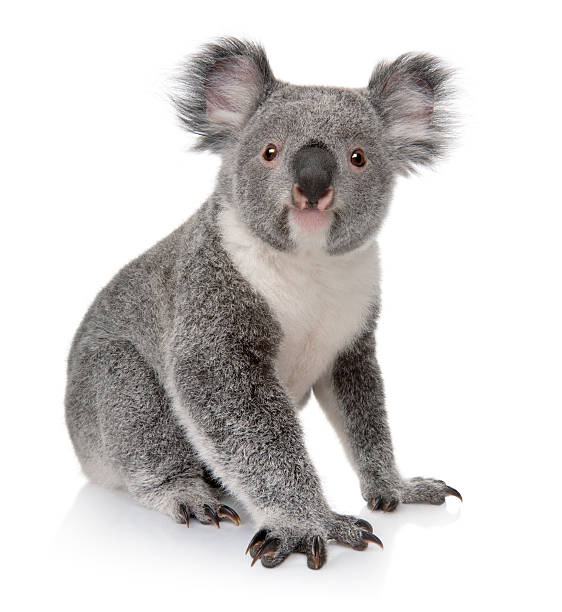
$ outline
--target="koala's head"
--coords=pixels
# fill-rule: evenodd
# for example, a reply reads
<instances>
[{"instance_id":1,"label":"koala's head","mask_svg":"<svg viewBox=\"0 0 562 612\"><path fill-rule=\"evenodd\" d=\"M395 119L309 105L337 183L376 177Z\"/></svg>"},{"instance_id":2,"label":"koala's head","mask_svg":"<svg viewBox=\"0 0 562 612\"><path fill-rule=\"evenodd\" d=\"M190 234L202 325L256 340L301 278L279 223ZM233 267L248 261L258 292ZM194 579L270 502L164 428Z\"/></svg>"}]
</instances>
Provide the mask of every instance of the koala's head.
<instances>
[{"instance_id":1,"label":"koala's head","mask_svg":"<svg viewBox=\"0 0 562 612\"><path fill-rule=\"evenodd\" d=\"M407 54L390 63L380 63L373 72L366 88L355 89L295 86L275 79L263 49L254 44L233 39L222 39L207 46L191 59L182 81L182 89L175 98L180 118L189 130L199 135L197 148L219 152L223 158L220 187L229 205L238 209L240 217L253 233L278 249L289 250L322 237L324 248L331 254L344 253L360 246L377 232L387 209L396 175L415 171L417 166L429 165L442 155L449 139L450 116L447 108L450 71L432 56Z\"/></svg>"}]
</instances>

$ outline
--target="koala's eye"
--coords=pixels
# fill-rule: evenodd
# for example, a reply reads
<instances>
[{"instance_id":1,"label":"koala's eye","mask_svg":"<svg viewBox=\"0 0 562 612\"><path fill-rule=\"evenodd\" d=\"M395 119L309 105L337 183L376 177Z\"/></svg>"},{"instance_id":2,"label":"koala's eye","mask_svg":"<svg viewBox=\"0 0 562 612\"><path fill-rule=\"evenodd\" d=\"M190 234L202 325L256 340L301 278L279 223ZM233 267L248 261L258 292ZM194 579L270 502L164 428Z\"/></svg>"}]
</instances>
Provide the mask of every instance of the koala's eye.
<instances>
[{"instance_id":1,"label":"koala's eye","mask_svg":"<svg viewBox=\"0 0 562 612\"><path fill-rule=\"evenodd\" d=\"M277 147L273 144L268 144L265 149L263 153L263 159L270 162L275 160L278 156L278 151Z\"/></svg>"},{"instance_id":2,"label":"koala's eye","mask_svg":"<svg viewBox=\"0 0 562 612\"><path fill-rule=\"evenodd\" d=\"M355 149L351 154L350 161L353 166L359 167L363 167L366 162L366 158L364 153L362 149Z\"/></svg>"}]
</instances>

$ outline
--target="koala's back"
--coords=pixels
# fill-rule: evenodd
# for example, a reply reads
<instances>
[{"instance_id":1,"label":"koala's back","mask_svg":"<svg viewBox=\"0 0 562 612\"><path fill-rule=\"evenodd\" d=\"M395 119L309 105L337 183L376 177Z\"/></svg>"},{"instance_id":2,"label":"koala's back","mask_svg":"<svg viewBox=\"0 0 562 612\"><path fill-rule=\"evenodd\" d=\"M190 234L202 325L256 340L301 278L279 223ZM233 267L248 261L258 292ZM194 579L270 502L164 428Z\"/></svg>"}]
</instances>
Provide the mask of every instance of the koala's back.
<instances>
[{"instance_id":1,"label":"koala's back","mask_svg":"<svg viewBox=\"0 0 562 612\"><path fill-rule=\"evenodd\" d=\"M167 455L173 455L173 447L189 456L189 449L179 427L174 424L162 386L164 352L172 314L178 262L197 222L197 214L175 231L121 269L100 292L90 307L76 333L68 359L68 380L65 400L67 425L77 453L85 472L92 480L108 486L120 486L124 484L118 471L112 469L112 455L131 455L135 437L145 437L149 429L164 428L169 442ZM126 398L134 399L134 406L127 405ZM142 456L141 443L134 451ZM112 431L109 437L104 429Z\"/></svg>"},{"instance_id":2,"label":"koala's back","mask_svg":"<svg viewBox=\"0 0 562 612\"><path fill-rule=\"evenodd\" d=\"M75 335L69 358L69 373L71 373L76 358L84 350L94 350L110 341L128 341L158 370L161 365L161 352L169 326L175 290L175 274L183 244L188 240L197 218L193 217L184 224L144 253L123 267L99 293L89 309Z\"/></svg>"}]
</instances>

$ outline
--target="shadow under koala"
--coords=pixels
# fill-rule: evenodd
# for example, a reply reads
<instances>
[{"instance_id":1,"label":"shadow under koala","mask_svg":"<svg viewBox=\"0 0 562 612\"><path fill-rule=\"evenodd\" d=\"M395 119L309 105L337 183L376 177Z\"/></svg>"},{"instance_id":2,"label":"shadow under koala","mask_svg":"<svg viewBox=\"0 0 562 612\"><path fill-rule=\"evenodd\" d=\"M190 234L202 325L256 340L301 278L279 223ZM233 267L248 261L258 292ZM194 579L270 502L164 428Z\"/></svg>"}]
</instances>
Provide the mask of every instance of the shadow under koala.
<instances>
[{"instance_id":1,"label":"shadow under koala","mask_svg":"<svg viewBox=\"0 0 562 612\"><path fill-rule=\"evenodd\" d=\"M249 515L242 511L240 528L228 522L221 524L220 530L213 525L202 525L196 522L188 529L136 504L122 491L109 490L88 482L82 487L56 535L53 548L74 564L94 563L102 559L105 566L119 568L126 564L133 567L144 564L153 567L153 559L158 558L160 567L164 570L168 567L184 567L188 569L195 564L209 571L221 570L244 574L247 567L244 549L254 530ZM382 581L392 563L394 544L397 535L407 524L426 529L446 526L457 521L461 513L456 502L436 508L422 505L403 505L393 513L379 513L374 516L365 505L356 515L373 522L384 543L384 550L367 548L364 555L345 555L346 547L333 543L328 546L332 569L347 575L350 580L372 574L371 570L376 567L377 581ZM285 572L299 565L298 559L289 560L278 569ZM228 502L239 506L234 498L226 498Z\"/></svg>"}]
</instances>

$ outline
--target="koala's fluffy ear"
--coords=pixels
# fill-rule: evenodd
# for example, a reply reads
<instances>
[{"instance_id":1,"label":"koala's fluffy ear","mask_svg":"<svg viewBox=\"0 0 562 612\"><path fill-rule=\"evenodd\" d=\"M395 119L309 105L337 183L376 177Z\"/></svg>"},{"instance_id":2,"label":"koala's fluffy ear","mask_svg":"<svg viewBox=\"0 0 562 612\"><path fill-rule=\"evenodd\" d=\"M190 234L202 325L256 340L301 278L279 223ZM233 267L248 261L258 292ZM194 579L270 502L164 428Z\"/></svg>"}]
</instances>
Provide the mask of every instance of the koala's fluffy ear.
<instances>
[{"instance_id":1,"label":"koala's fluffy ear","mask_svg":"<svg viewBox=\"0 0 562 612\"><path fill-rule=\"evenodd\" d=\"M226 143L244 124L275 87L276 83L263 48L256 44L232 38L223 38L206 45L188 61L185 72L179 79L180 87L173 98L180 119L188 130L200 136L196 148L220 151Z\"/></svg>"},{"instance_id":2,"label":"koala's fluffy ear","mask_svg":"<svg viewBox=\"0 0 562 612\"><path fill-rule=\"evenodd\" d=\"M376 67L371 77L368 88L368 94L377 111L383 120L385 140L395 164L396 170L403 174L415 171L417 165L429 165L442 156L453 135L453 113L450 107L452 92L450 83L453 72L434 56L423 54L404 54L391 63L383 62Z\"/></svg>"}]
</instances>

